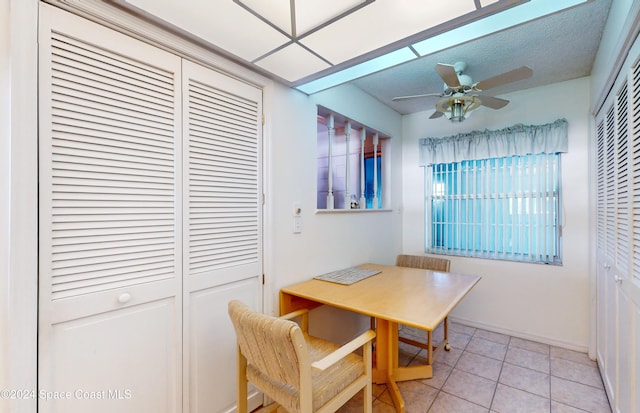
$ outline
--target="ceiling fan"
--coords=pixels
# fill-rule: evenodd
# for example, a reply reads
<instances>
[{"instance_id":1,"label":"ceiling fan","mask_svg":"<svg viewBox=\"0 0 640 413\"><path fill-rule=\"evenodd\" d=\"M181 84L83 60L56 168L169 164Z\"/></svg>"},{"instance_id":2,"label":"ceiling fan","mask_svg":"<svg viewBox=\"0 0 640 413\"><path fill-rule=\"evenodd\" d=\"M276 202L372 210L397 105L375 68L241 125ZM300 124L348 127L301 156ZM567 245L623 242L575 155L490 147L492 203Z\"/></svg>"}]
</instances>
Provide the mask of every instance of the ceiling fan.
<instances>
[{"instance_id":1,"label":"ceiling fan","mask_svg":"<svg viewBox=\"0 0 640 413\"><path fill-rule=\"evenodd\" d=\"M533 72L529 67L525 66L503 73L482 81L473 83L472 78L463 73L467 66L465 62L457 62L453 65L438 63L435 69L444 82L444 92L406 96L394 97L392 101L399 101L434 96L442 98L435 105L435 111L429 118L433 119L445 116L453 122L462 122L470 112L478 108L482 105L494 109L499 109L509 104L508 100L486 95L480 93L491 88L518 81L531 77Z\"/></svg>"}]
</instances>

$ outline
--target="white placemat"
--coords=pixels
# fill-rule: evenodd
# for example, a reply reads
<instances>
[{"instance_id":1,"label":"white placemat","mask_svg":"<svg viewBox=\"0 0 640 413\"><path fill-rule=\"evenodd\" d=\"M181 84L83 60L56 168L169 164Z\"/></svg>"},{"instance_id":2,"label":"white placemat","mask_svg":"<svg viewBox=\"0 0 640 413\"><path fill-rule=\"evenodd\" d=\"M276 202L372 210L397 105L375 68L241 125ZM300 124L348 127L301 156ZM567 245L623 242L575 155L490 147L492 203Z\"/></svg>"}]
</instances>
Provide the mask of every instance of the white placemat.
<instances>
[{"instance_id":1,"label":"white placemat","mask_svg":"<svg viewBox=\"0 0 640 413\"><path fill-rule=\"evenodd\" d=\"M347 285L351 284L379 273L381 272L380 270L364 269L356 267L351 267L331 272L314 277L315 279L337 283Z\"/></svg>"}]
</instances>

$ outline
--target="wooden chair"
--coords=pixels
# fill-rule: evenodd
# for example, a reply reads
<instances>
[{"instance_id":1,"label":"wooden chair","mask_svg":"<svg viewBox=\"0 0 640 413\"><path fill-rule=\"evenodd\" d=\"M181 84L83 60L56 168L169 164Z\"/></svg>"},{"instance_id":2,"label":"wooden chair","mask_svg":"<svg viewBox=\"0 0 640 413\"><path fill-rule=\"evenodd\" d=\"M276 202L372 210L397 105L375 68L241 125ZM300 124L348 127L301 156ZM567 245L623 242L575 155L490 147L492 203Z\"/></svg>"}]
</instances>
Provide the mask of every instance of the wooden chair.
<instances>
[{"instance_id":1,"label":"wooden chair","mask_svg":"<svg viewBox=\"0 0 640 413\"><path fill-rule=\"evenodd\" d=\"M254 312L241 302L233 300L228 305L228 312L234 326L238 342L237 413L247 413L247 386L249 381L275 402L258 409L261 413L274 411L280 406L289 413L333 413L364 388L364 413L372 413L372 341L375 337L374 331L368 331L342 346L308 335L308 310L300 310L278 318ZM363 348L363 356L353 354L358 348ZM290 319L300 318L300 326Z\"/></svg>"},{"instance_id":2,"label":"wooden chair","mask_svg":"<svg viewBox=\"0 0 640 413\"><path fill-rule=\"evenodd\" d=\"M402 254L397 256L396 261L396 266L424 269L442 272L449 272L450 268L450 259L433 257L409 255L404 255ZM433 351L432 332L427 332L427 342L425 343L417 341L405 336L398 336L399 341L407 344L427 350L427 364L432 364L433 358ZM443 322L444 336L445 341L448 337L448 319L446 316ZM449 351L451 347L447 344L444 349Z\"/></svg>"}]
</instances>

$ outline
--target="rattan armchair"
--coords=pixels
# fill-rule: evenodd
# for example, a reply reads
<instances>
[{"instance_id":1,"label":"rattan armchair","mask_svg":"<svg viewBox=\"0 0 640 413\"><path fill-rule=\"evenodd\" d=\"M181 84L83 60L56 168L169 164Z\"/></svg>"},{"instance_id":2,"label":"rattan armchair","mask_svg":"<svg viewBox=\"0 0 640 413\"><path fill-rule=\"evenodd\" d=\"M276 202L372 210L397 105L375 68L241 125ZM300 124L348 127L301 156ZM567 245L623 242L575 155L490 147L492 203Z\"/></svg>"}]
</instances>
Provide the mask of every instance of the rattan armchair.
<instances>
[{"instance_id":1,"label":"rattan armchair","mask_svg":"<svg viewBox=\"0 0 640 413\"><path fill-rule=\"evenodd\" d=\"M342 346L308 335L308 310L300 310L278 318L255 312L241 302L235 300L228 303L229 315L234 326L238 342L238 366L237 413L247 413L247 386L249 381L275 402L259 409L260 413L275 411L280 405L287 413L333 413L364 388L364 413L372 413L372 341L376 334L369 330ZM353 353L363 347L362 356ZM299 325L291 319L299 317Z\"/></svg>"}]
</instances>

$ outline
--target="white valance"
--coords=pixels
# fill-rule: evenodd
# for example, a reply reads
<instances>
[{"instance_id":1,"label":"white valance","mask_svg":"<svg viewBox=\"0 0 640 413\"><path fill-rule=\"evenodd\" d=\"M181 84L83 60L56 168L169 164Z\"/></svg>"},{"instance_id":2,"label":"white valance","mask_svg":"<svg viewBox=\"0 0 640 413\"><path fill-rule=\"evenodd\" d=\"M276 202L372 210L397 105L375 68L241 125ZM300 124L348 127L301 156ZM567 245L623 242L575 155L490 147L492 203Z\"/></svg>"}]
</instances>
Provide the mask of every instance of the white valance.
<instances>
[{"instance_id":1,"label":"white valance","mask_svg":"<svg viewBox=\"0 0 640 413\"><path fill-rule=\"evenodd\" d=\"M476 131L443 138L428 138L420 139L420 166L435 164L458 162L465 160L471 160L497 158L520 155L567 152L568 144L568 122L564 119L559 119L555 122L543 125L525 125L519 124L499 130L493 130Z\"/></svg>"}]
</instances>

